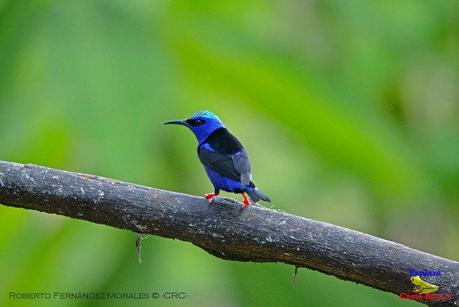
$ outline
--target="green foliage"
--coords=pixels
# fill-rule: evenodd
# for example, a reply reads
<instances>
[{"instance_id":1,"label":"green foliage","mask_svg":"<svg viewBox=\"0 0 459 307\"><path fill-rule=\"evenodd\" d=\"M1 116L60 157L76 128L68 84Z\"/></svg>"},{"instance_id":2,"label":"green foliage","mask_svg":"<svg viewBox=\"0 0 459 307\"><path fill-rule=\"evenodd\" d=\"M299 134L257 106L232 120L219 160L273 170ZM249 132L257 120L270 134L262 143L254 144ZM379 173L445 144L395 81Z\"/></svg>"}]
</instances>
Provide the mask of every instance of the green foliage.
<instances>
[{"instance_id":1,"label":"green foliage","mask_svg":"<svg viewBox=\"0 0 459 307\"><path fill-rule=\"evenodd\" d=\"M210 191L210 185L195 154L195 139L183 129L162 128L163 121L187 116L200 108L215 111L243 142L252 158L255 182L274 200L272 206L292 213L350 227L457 260L459 256L459 89L459 3L455 1L378 1L358 2L336 1L84 1L0 1L0 160L39 164L104 176L197 195ZM187 243L151 237L143 241L143 265L137 263L134 234L85 222L0 206L0 306L29 305L27 301L9 301L9 291L186 291L186 301L167 301L169 305L264 306L344 305L349 306L413 305L395 296L301 268L295 285L290 284L293 268L278 264L233 263L217 259ZM125 301L62 301L58 306L126 305ZM135 302L141 305L165 305L165 300ZM56 301L34 301L34 305L48 306Z\"/></svg>"}]
</instances>

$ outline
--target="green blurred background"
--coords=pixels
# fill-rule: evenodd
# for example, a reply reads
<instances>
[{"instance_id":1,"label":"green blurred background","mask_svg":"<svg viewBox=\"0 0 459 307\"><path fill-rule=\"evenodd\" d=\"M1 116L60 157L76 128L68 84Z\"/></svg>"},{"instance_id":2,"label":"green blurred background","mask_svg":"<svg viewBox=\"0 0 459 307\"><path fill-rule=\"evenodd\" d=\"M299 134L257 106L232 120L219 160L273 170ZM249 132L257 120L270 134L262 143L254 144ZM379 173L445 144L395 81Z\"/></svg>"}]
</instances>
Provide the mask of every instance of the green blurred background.
<instances>
[{"instance_id":1,"label":"green blurred background","mask_svg":"<svg viewBox=\"0 0 459 307\"><path fill-rule=\"evenodd\" d=\"M291 213L340 225L389 239L427 252L459 260L459 4L458 0L444 1L180 1L115 0L45 1L0 0L0 160L23 162L116 178L122 180L201 196L212 188L197 158L195 138L185 129L161 127L164 120L183 118L200 109L208 109L218 114L234 134L240 138L251 156L256 183L274 200L271 206ZM281 264L256 264L221 261L188 243L149 236L143 243L143 265L136 263L135 234L82 221L0 206L0 306L27 305L32 302L8 300L9 291L131 291L186 291L186 300L134 301L135 305L258 306L347 306L418 305L393 295L300 268L296 284L291 283L293 267ZM64 301L58 301L59 306L126 305L131 301ZM34 305L46 306L57 301L33 301Z\"/></svg>"}]
</instances>

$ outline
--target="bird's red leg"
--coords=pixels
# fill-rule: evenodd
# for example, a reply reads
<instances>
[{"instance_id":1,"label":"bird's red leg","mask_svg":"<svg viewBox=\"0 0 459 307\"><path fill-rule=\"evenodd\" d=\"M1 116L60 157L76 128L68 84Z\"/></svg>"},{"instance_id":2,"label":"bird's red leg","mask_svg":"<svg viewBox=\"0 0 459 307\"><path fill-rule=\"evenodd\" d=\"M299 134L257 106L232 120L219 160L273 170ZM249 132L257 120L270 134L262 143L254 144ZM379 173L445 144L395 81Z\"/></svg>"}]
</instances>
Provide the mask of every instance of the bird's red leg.
<instances>
[{"instance_id":1,"label":"bird's red leg","mask_svg":"<svg viewBox=\"0 0 459 307\"><path fill-rule=\"evenodd\" d=\"M210 203L212 202L213 198L219 195L219 193L207 193L209 194L205 194L205 197L208 201Z\"/></svg>"},{"instance_id":2,"label":"bird's red leg","mask_svg":"<svg viewBox=\"0 0 459 307\"><path fill-rule=\"evenodd\" d=\"M243 202L242 209L243 209L248 206L252 203L247 197L246 193L244 191L242 194L243 198Z\"/></svg>"}]
</instances>

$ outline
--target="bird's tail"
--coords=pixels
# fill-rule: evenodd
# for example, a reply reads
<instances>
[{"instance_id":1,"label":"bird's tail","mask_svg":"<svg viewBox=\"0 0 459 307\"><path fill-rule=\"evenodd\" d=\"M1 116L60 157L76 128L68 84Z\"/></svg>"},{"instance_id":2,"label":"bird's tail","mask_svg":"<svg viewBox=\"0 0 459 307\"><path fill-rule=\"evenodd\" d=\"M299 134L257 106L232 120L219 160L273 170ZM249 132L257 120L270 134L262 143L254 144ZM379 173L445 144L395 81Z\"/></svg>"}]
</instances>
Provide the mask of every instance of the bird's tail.
<instances>
[{"instance_id":1,"label":"bird's tail","mask_svg":"<svg viewBox=\"0 0 459 307\"><path fill-rule=\"evenodd\" d=\"M256 203L260 200L271 202L271 199L259 190L256 188L253 189L246 192L250 198L252 202Z\"/></svg>"}]
</instances>

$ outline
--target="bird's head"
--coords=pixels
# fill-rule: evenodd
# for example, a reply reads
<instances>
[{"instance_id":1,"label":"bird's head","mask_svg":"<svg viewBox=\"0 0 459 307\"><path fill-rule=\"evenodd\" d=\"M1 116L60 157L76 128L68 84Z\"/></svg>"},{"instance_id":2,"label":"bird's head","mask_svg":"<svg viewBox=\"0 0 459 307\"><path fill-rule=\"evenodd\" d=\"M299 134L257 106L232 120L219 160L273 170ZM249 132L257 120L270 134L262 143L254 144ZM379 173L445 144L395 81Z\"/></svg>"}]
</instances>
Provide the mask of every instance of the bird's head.
<instances>
[{"instance_id":1,"label":"bird's head","mask_svg":"<svg viewBox=\"0 0 459 307\"><path fill-rule=\"evenodd\" d=\"M209 111L199 111L191 116L190 118L183 120L175 120L169 121L164 123L165 125L170 124L182 125L188 127L195 135L199 143L205 141L210 134L217 129L225 127L219 118L213 113Z\"/></svg>"}]
</instances>

